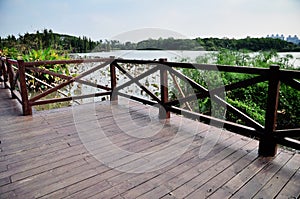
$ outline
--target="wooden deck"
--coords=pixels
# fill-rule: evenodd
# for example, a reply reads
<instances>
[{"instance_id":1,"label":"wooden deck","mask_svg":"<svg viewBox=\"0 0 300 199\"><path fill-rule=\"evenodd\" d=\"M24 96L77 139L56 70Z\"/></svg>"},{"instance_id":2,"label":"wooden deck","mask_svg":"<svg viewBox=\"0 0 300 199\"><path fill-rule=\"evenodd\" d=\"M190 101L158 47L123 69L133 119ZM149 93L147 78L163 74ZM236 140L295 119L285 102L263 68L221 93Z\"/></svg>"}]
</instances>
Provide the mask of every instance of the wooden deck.
<instances>
[{"instance_id":1,"label":"wooden deck","mask_svg":"<svg viewBox=\"0 0 300 199\"><path fill-rule=\"evenodd\" d=\"M273 159L257 158L258 141L225 131L219 131L209 126L173 115L167 124L155 118L155 108L134 103L113 105L108 102L99 103L95 105L94 112L90 112L88 105L82 105L75 111L69 108L34 113L33 116L21 116L21 111L17 101L10 99L9 90L0 88L0 198L140 198L235 198L297 198L300 194L300 154L280 149L277 156ZM115 150L111 150L110 144L132 153L120 153ZM179 158L174 158L185 146L189 146ZM205 149L211 150L204 156ZM105 138L100 136L101 132L105 134ZM165 153L159 154L164 150L170 150ZM163 128L155 128L156 124ZM143 152L143 156L135 156ZM218 142L213 144L217 138Z\"/></svg>"}]
</instances>

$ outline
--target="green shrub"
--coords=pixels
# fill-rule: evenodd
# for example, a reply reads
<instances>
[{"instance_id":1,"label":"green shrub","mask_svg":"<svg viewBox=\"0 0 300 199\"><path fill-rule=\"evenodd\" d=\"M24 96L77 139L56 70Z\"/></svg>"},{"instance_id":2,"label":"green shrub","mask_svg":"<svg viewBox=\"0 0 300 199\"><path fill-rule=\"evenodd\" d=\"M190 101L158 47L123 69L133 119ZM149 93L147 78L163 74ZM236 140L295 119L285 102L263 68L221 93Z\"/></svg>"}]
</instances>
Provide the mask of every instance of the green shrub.
<instances>
[{"instance_id":1,"label":"green shrub","mask_svg":"<svg viewBox=\"0 0 300 199\"><path fill-rule=\"evenodd\" d=\"M275 51L254 53L250 53L246 51L232 51L224 49L216 53L211 53L196 59L197 63L205 63L223 65L260 67L267 68L273 64L279 65L281 69L291 69L296 70L290 62L293 57L289 54L284 57L280 57ZM264 126L265 120L268 85L266 81L261 83L258 83L245 88L241 88L226 92L226 101L239 109ZM300 128L300 91L294 89L284 84L281 84L278 111L277 129L292 128ZM218 86L220 78L224 85L226 85L254 77L256 75L221 72L201 71L194 69L182 69L183 73L204 87L211 89ZM210 99L204 99L198 101L200 113L211 115L212 104ZM233 114L227 112L226 116L228 120L244 124L242 120Z\"/></svg>"},{"instance_id":2,"label":"green shrub","mask_svg":"<svg viewBox=\"0 0 300 199\"><path fill-rule=\"evenodd\" d=\"M56 50L50 48L37 50L32 50L27 54L22 54L14 48L4 48L3 52L3 56L6 56L13 59L22 59L26 62L42 61L51 60L64 60L69 59L68 55L60 52ZM57 84L61 82L60 78L38 72L34 72L29 70L26 70L26 72L38 79L33 78L27 77L27 85L29 90L32 91L39 91L43 90L47 88L48 87L41 83L36 79L40 80L48 84L53 85ZM61 74L69 75L69 70L67 65L63 64L57 64L55 65L48 65L38 66L40 67L38 68L50 70L49 71Z\"/></svg>"},{"instance_id":3,"label":"green shrub","mask_svg":"<svg viewBox=\"0 0 300 199\"><path fill-rule=\"evenodd\" d=\"M68 59L68 55L60 55L58 51L48 48L49 49L41 50L32 50L27 54L22 56L23 60L27 62L39 61L43 61L47 60L51 61L56 60L64 60ZM57 77L54 77L50 75L37 72L28 71L29 73L38 79L51 85L57 84L61 82L61 79ZM38 68L50 70L49 71L61 74L69 75L69 70L66 64L57 64L55 65L46 65L38 66L40 67ZM28 89L36 91L43 90L47 87L35 79L29 79L28 84Z\"/></svg>"}]
</instances>

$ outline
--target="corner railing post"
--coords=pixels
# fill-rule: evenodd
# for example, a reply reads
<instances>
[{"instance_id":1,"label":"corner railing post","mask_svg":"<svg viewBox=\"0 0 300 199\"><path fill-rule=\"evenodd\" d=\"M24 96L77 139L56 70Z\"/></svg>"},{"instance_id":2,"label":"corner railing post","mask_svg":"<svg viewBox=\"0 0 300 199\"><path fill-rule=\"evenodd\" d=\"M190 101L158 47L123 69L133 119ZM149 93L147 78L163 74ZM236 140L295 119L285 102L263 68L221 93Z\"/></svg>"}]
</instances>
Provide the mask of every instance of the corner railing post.
<instances>
[{"instance_id":1,"label":"corner railing post","mask_svg":"<svg viewBox=\"0 0 300 199\"><path fill-rule=\"evenodd\" d=\"M274 131L276 130L277 116L278 103L279 99L280 79L279 66L273 65L270 68L269 80L268 85L268 89L267 106L265 120L265 129L264 136L260 139L259 146L259 155L261 156L268 157L272 157L276 155L277 151L277 144L274 138Z\"/></svg>"},{"instance_id":2,"label":"corner railing post","mask_svg":"<svg viewBox=\"0 0 300 199\"><path fill-rule=\"evenodd\" d=\"M168 60L166 59L159 59L159 61L160 63L161 61L162 65L160 68L160 81L161 99L161 103L162 103L159 109L159 119L169 119L170 117L170 111L167 111L165 105L168 101L168 75L167 71L166 66L163 65L164 61L165 62Z\"/></svg>"},{"instance_id":3,"label":"corner railing post","mask_svg":"<svg viewBox=\"0 0 300 199\"><path fill-rule=\"evenodd\" d=\"M19 77L20 81L20 90L21 94L22 102L23 115L32 115L32 108L29 102L27 88L26 83L25 68L24 61L22 60L18 60Z\"/></svg>"},{"instance_id":4,"label":"corner railing post","mask_svg":"<svg viewBox=\"0 0 300 199\"><path fill-rule=\"evenodd\" d=\"M117 103L118 99L118 95L116 91L115 93L115 89L117 85L116 69L113 61L110 65L110 70L111 86L111 91L110 100L115 103Z\"/></svg>"}]
</instances>

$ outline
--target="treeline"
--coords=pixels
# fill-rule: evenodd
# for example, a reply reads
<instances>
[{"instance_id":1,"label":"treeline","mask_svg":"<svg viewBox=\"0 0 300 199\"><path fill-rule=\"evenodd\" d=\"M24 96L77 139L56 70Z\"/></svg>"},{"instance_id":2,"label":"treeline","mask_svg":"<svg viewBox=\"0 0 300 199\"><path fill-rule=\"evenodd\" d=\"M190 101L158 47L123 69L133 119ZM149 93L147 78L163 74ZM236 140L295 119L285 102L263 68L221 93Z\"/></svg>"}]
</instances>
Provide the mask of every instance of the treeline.
<instances>
[{"instance_id":1,"label":"treeline","mask_svg":"<svg viewBox=\"0 0 300 199\"><path fill-rule=\"evenodd\" d=\"M137 43L135 43L128 41L124 43L120 43L122 42L116 40L106 41L105 42L109 47L110 50L204 50L196 40L188 39L175 39L171 37L165 39L161 38L157 39L152 39L150 38L146 40L141 41Z\"/></svg>"},{"instance_id":2,"label":"treeline","mask_svg":"<svg viewBox=\"0 0 300 199\"><path fill-rule=\"evenodd\" d=\"M118 41L114 40L109 42L110 49L121 50L140 50L144 49L149 50L154 49L159 50L195 50L218 51L225 49L237 51L241 50L254 51L269 51L286 52L290 52L294 51L296 52L300 52L300 46L289 42L278 39L266 38L252 38L248 37L244 39L231 39L225 38L221 39L217 38L209 38L183 39L177 39L171 38L161 39L163 38L155 39L150 39L146 40L136 43L127 42L123 44Z\"/></svg>"},{"instance_id":3,"label":"treeline","mask_svg":"<svg viewBox=\"0 0 300 199\"><path fill-rule=\"evenodd\" d=\"M35 50L46 49L50 48L56 50L62 51L66 51L70 53L84 53L89 52L96 48L100 46L100 50L104 51L109 50L106 44L102 42L102 40L96 42L91 40L91 39L84 36L78 37L62 34L55 33L51 30L44 29L43 31L36 31L36 33L26 33L23 35L19 34L17 38L15 35L10 35L5 38L0 38L0 49L7 48L11 49L14 48L22 54L27 54L33 49Z\"/></svg>"},{"instance_id":4,"label":"treeline","mask_svg":"<svg viewBox=\"0 0 300 199\"><path fill-rule=\"evenodd\" d=\"M236 50L263 51L268 51L272 50L280 52L288 52L295 51L300 52L300 46L279 39L265 38L252 38L248 37L244 39L212 38L181 39L168 38L150 39L138 42L138 43L129 42L122 43L116 40L105 40L93 41L85 36L79 37L55 33L51 30L44 29L35 33L26 33L23 35L19 34L18 37L10 35L5 38L0 38L0 49L8 48L11 49L13 48L22 54L28 54L32 49L36 50L49 48L70 53L81 53L117 50L153 49L170 50L195 50L218 51L223 49Z\"/></svg>"},{"instance_id":5,"label":"treeline","mask_svg":"<svg viewBox=\"0 0 300 199\"><path fill-rule=\"evenodd\" d=\"M150 39L142 41L137 44L137 49L149 49L153 48L154 49L173 50L204 50L202 46L195 40L187 39L178 39L170 38L164 39L160 38L156 40L152 39Z\"/></svg>"},{"instance_id":6,"label":"treeline","mask_svg":"<svg viewBox=\"0 0 300 199\"><path fill-rule=\"evenodd\" d=\"M290 52L294 51L296 52L300 52L300 46L283 40L270 38L254 38L246 37L248 38L240 39L231 39L225 38L221 39L217 38L203 38L205 39L197 38L195 39L205 50L210 51L218 51L222 49L235 50L240 50L245 49L251 51L271 51L271 50L279 52Z\"/></svg>"},{"instance_id":7,"label":"treeline","mask_svg":"<svg viewBox=\"0 0 300 199\"><path fill-rule=\"evenodd\" d=\"M116 50L125 50L148 49L175 50L201 50L203 49L200 45L196 40L186 39L176 39L172 38L162 39L163 38L155 39L150 39L135 43L129 41L124 43L116 40L105 40L93 41L85 36L79 37L55 33L51 30L44 29L43 31L36 31L36 33L26 33L23 35L18 34L18 37L11 35L5 38L0 38L0 49L7 48L14 48L22 54L27 54L31 49L37 50L50 48L55 50L66 51L70 53L81 53L105 51Z\"/></svg>"}]
</instances>

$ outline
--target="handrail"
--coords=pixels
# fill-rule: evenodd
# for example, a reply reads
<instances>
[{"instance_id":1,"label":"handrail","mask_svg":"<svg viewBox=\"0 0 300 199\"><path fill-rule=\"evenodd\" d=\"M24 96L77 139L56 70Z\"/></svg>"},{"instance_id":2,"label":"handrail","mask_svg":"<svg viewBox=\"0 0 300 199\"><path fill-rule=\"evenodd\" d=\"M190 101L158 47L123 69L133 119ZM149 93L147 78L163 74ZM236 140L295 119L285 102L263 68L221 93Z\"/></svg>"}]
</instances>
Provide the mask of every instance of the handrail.
<instances>
[{"instance_id":1,"label":"handrail","mask_svg":"<svg viewBox=\"0 0 300 199\"><path fill-rule=\"evenodd\" d=\"M5 88L6 88L10 89L12 98L15 99L17 99L19 103L23 104L22 93L15 89L16 86L16 84L19 89L21 84L19 80L20 74L20 73L17 67L15 72L14 68L15 69L14 65L18 66L18 61L16 60L10 59L5 57L1 57L0 72L0 78L4 83Z\"/></svg>"},{"instance_id":2,"label":"handrail","mask_svg":"<svg viewBox=\"0 0 300 199\"><path fill-rule=\"evenodd\" d=\"M64 64L74 64L89 63L102 62L104 61L109 62L114 60L114 58L98 58L96 59L81 59L63 60L58 60L42 61L26 62L23 64L27 67L28 66L36 66L47 65Z\"/></svg>"},{"instance_id":3,"label":"handrail","mask_svg":"<svg viewBox=\"0 0 300 199\"><path fill-rule=\"evenodd\" d=\"M10 59L5 60L7 61L7 63L15 65L19 64L18 63L18 61L16 60Z\"/></svg>"},{"instance_id":4,"label":"handrail","mask_svg":"<svg viewBox=\"0 0 300 199\"><path fill-rule=\"evenodd\" d=\"M241 73L254 74L260 75L267 74L269 70L268 68L247 67L243 66L235 66L225 65L205 64L191 63L171 62L164 62L164 65L173 68L180 68L195 69L212 71L229 72ZM135 60L119 59L114 60L118 63L122 63L143 64L157 64L161 63L159 61L145 60Z\"/></svg>"},{"instance_id":5,"label":"handrail","mask_svg":"<svg viewBox=\"0 0 300 199\"><path fill-rule=\"evenodd\" d=\"M260 68L240 66L234 66L169 62L165 59L161 59L157 61L151 60L137 60L108 58L65 60L27 62L1 57L0 72L1 79L4 83L5 87L11 89L12 98L17 98L22 105L24 115L32 115L32 106L68 101L76 99L82 99L97 96L110 96L111 101L117 101L119 96L123 96L142 103L160 107L159 118L169 118L171 112L201 121L207 123L218 126L221 124L226 128L236 133L248 136L257 137L260 141L259 154L263 156L274 156L276 153L276 145L280 144L300 150L300 142L291 139L299 136L300 129L290 129L276 130L276 119L280 86L281 81L297 90L300 90L300 82L295 79L300 79L300 71L286 70L280 70L278 66L272 66L269 68ZM265 119L266 123L264 127L249 116L219 97L219 93L224 90L228 91L249 86L261 82L268 82L268 99ZM209 90L200 85L190 78L175 70L177 68L183 68L207 71L214 71L238 73L251 74L257 76ZM198 99L209 97L221 106L226 107L228 111L234 114L243 120L246 125L243 125L201 114L190 110L188 111L176 106L181 102L185 103L190 101L195 97ZM30 99L29 100L26 85L26 80L25 76L28 71L34 71L60 78L65 81ZM40 99L70 84L76 82L104 90L105 91L77 96L67 96L60 98L42 100ZM195 96L183 96L179 99L171 100L168 99L168 74L172 75L173 81L176 77L186 82L196 91ZM75 77L57 73L37 66L63 64L81 64L83 63L98 63L93 67ZM110 79L110 85L101 85L81 79L84 77L105 67L109 65ZM156 96L153 92L140 82L144 78L156 72L159 72L161 84L160 89L160 97ZM152 100L149 100L127 94L120 91L134 83L139 86ZM149 70L135 77L122 65L124 64L146 65L151 66ZM130 80L125 83L119 84L116 71L119 71Z\"/></svg>"}]
</instances>

